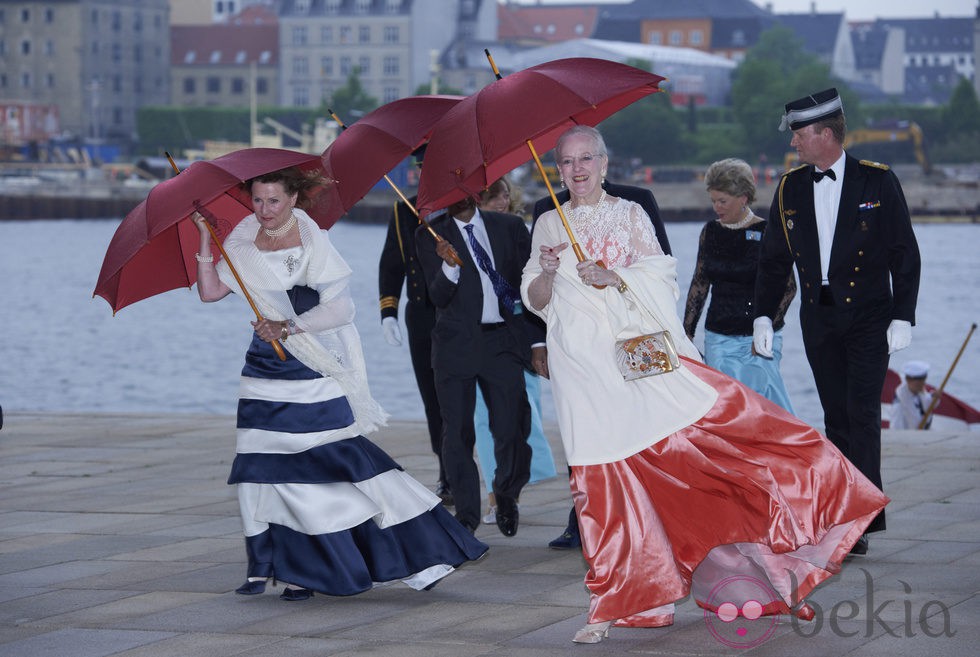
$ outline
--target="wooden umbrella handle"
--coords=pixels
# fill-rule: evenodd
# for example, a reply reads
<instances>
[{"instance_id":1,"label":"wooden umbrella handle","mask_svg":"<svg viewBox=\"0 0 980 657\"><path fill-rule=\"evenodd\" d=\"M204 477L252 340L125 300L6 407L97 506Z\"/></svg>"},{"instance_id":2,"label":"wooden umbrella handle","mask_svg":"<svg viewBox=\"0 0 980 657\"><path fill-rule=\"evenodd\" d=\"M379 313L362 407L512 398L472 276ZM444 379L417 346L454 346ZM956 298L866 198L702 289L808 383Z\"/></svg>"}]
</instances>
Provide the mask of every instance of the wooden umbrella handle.
<instances>
[{"instance_id":1,"label":"wooden umbrella handle","mask_svg":"<svg viewBox=\"0 0 980 657\"><path fill-rule=\"evenodd\" d=\"M973 323L953 362L940 385L933 393L932 399L918 426L919 431L925 429L932 414L939 402L943 391L950 377L965 349L969 341L977 327L977 323Z\"/></svg>"},{"instance_id":2,"label":"wooden umbrella handle","mask_svg":"<svg viewBox=\"0 0 980 657\"><path fill-rule=\"evenodd\" d=\"M240 276L230 260L207 216L204 223L207 227L212 239L229 268L238 283L243 294L259 321L263 321L265 319L261 314L247 290ZM280 361L285 361L287 358L284 350L281 344L278 340L273 340L271 344ZM179 174L180 170L175 161L168 151L164 152L175 172ZM199 204L195 204L195 208L199 213L203 209ZM207 214L211 213L204 210Z\"/></svg>"}]
</instances>

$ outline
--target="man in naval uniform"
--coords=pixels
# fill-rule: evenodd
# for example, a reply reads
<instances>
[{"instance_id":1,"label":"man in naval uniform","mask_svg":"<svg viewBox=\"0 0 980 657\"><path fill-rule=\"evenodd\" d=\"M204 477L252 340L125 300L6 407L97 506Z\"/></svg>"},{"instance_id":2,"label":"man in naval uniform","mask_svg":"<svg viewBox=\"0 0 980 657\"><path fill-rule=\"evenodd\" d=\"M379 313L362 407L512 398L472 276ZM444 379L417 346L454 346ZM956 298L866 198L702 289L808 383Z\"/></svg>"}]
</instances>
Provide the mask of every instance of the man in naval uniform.
<instances>
[{"instance_id":1,"label":"man in naval uniform","mask_svg":"<svg viewBox=\"0 0 980 657\"><path fill-rule=\"evenodd\" d=\"M801 298L800 319L804 346L824 412L825 434L872 483L882 489L880 469L880 398L890 354L910 345L920 276L920 258L905 197L897 177L886 165L854 158L844 152L845 121L842 103L836 89L831 88L786 104L780 129L794 132L790 145L797 150L802 165L784 174L773 199L761 252L755 293L754 350L761 356L772 357L773 320L793 264L797 268ZM886 529L884 511L868 526L868 533ZM852 547L852 554L866 554L868 547L867 534Z\"/></svg>"}]
</instances>

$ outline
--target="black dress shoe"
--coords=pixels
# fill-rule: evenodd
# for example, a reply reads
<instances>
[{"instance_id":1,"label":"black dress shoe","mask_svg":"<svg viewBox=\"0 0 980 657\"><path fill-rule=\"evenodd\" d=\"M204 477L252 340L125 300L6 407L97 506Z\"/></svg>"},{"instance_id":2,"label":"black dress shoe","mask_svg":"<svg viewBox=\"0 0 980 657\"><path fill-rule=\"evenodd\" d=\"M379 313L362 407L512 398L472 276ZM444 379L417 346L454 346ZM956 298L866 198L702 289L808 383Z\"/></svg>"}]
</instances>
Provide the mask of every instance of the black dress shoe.
<instances>
[{"instance_id":1,"label":"black dress shoe","mask_svg":"<svg viewBox=\"0 0 980 657\"><path fill-rule=\"evenodd\" d=\"M247 581L235 590L235 594L248 595L255 595L263 593L266 587L266 580L256 580L254 581Z\"/></svg>"},{"instance_id":2,"label":"black dress shoe","mask_svg":"<svg viewBox=\"0 0 980 657\"><path fill-rule=\"evenodd\" d=\"M436 495L440 497L443 505L448 506L454 506L454 497L448 485L443 481L439 481L436 488Z\"/></svg>"},{"instance_id":3,"label":"black dress shoe","mask_svg":"<svg viewBox=\"0 0 980 657\"><path fill-rule=\"evenodd\" d=\"M863 534L856 542L849 551L849 555L866 555L869 548L869 542L867 534Z\"/></svg>"},{"instance_id":4,"label":"black dress shoe","mask_svg":"<svg viewBox=\"0 0 980 657\"><path fill-rule=\"evenodd\" d=\"M518 506L515 499L499 495L496 495L497 506L496 521L498 528L504 536L511 537L517 534L519 520L519 515Z\"/></svg>"},{"instance_id":5,"label":"black dress shoe","mask_svg":"<svg viewBox=\"0 0 980 657\"><path fill-rule=\"evenodd\" d=\"M581 540L580 536L577 532L573 533L567 529L558 537L550 542L549 541L548 547L552 549L557 549L561 550L572 549L581 547Z\"/></svg>"},{"instance_id":6,"label":"black dress shoe","mask_svg":"<svg viewBox=\"0 0 980 657\"><path fill-rule=\"evenodd\" d=\"M303 588L287 588L279 595L280 599L287 601L298 601L307 600L315 594L312 590Z\"/></svg>"}]
</instances>

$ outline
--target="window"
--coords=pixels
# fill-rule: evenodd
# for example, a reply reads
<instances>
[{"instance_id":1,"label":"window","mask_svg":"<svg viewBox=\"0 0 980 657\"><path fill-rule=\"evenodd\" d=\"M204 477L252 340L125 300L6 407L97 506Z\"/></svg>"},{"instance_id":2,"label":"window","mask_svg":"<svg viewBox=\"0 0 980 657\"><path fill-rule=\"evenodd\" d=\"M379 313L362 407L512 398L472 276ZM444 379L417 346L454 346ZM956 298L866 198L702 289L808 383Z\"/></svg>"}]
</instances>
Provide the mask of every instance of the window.
<instances>
[{"instance_id":1,"label":"window","mask_svg":"<svg viewBox=\"0 0 980 657\"><path fill-rule=\"evenodd\" d=\"M320 31L320 35L321 43L326 44L334 43L333 42L334 37L333 26L322 26Z\"/></svg>"},{"instance_id":2,"label":"window","mask_svg":"<svg viewBox=\"0 0 980 657\"><path fill-rule=\"evenodd\" d=\"M385 13L391 14L398 13L401 7L401 0L385 0Z\"/></svg>"},{"instance_id":3,"label":"window","mask_svg":"<svg viewBox=\"0 0 980 657\"><path fill-rule=\"evenodd\" d=\"M134 46L134 61L138 63L142 62L143 59L142 54L142 46L138 44Z\"/></svg>"},{"instance_id":4,"label":"window","mask_svg":"<svg viewBox=\"0 0 980 657\"><path fill-rule=\"evenodd\" d=\"M50 40L45 40L43 51L45 55L50 56L54 55L54 42Z\"/></svg>"},{"instance_id":5,"label":"window","mask_svg":"<svg viewBox=\"0 0 980 657\"><path fill-rule=\"evenodd\" d=\"M366 56L360 56L358 62L358 66L359 74L363 76L369 75L370 71L370 57Z\"/></svg>"},{"instance_id":6,"label":"window","mask_svg":"<svg viewBox=\"0 0 980 657\"><path fill-rule=\"evenodd\" d=\"M55 86L55 78L53 74L49 73L46 76L46 84L49 89L53 89Z\"/></svg>"},{"instance_id":7,"label":"window","mask_svg":"<svg viewBox=\"0 0 980 657\"><path fill-rule=\"evenodd\" d=\"M292 67L292 73L297 76L307 76L309 73L309 67L308 58L305 56L298 56L293 58Z\"/></svg>"},{"instance_id":8,"label":"window","mask_svg":"<svg viewBox=\"0 0 980 657\"><path fill-rule=\"evenodd\" d=\"M732 38L732 44L735 46L746 46L746 36L744 31L740 29L733 31Z\"/></svg>"},{"instance_id":9,"label":"window","mask_svg":"<svg viewBox=\"0 0 980 657\"><path fill-rule=\"evenodd\" d=\"M236 95L240 95L244 94L246 85L244 79L240 77L232 78L230 85L230 90L232 94Z\"/></svg>"},{"instance_id":10,"label":"window","mask_svg":"<svg viewBox=\"0 0 980 657\"><path fill-rule=\"evenodd\" d=\"M669 33L669 45L676 46L680 46L683 42L683 37L681 31L677 30L671 30Z\"/></svg>"},{"instance_id":11,"label":"window","mask_svg":"<svg viewBox=\"0 0 980 657\"><path fill-rule=\"evenodd\" d=\"M648 34L648 43L655 45L663 45L663 34L659 31L653 31Z\"/></svg>"},{"instance_id":12,"label":"window","mask_svg":"<svg viewBox=\"0 0 980 657\"><path fill-rule=\"evenodd\" d=\"M121 60L122 49L120 43L114 43L111 47L111 57L113 62L120 62Z\"/></svg>"},{"instance_id":13,"label":"window","mask_svg":"<svg viewBox=\"0 0 980 657\"><path fill-rule=\"evenodd\" d=\"M369 13L371 5L371 0L355 0L355 9L356 13L363 14Z\"/></svg>"},{"instance_id":14,"label":"window","mask_svg":"<svg viewBox=\"0 0 980 657\"><path fill-rule=\"evenodd\" d=\"M321 75L328 77L333 76L334 72L333 58L329 56L321 57Z\"/></svg>"},{"instance_id":15,"label":"window","mask_svg":"<svg viewBox=\"0 0 980 657\"><path fill-rule=\"evenodd\" d=\"M305 107L309 105L309 89L304 86L300 86L293 89L293 105L297 107Z\"/></svg>"},{"instance_id":16,"label":"window","mask_svg":"<svg viewBox=\"0 0 980 657\"><path fill-rule=\"evenodd\" d=\"M53 9L47 8L44 12L44 22L51 24L54 20L54 13Z\"/></svg>"},{"instance_id":17,"label":"window","mask_svg":"<svg viewBox=\"0 0 980 657\"><path fill-rule=\"evenodd\" d=\"M341 0L326 0L325 6L328 14L337 14L339 11Z\"/></svg>"},{"instance_id":18,"label":"window","mask_svg":"<svg viewBox=\"0 0 980 657\"><path fill-rule=\"evenodd\" d=\"M308 38L308 34L306 26L294 26L292 29L292 45L301 46L307 45Z\"/></svg>"},{"instance_id":19,"label":"window","mask_svg":"<svg viewBox=\"0 0 980 657\"><path fill-rule=\"evenodd\" d=\"M259 64L268 64L271 60L271 51L262 51L259 57Z\"/></svg>"},{"instance_id":20,"label":"window","mask_svg":"<svg viewBox=\"0 0 980 657\"><path fill-rule=\"evenodd\" d=\"M221 92L221 81L219 77L215 76L208 76L206 79L206 92L209 94L217 94Z\"/></svg>"},{"instance_id":21,"label":"window","mask_svg":"<svg viewBox=\"0 0 980 657\"><path fill-rule=\"evenodd\" d=\"M691 45L698 46L702 45L704 40L704 35L702 30L696 29L690 32L689 37L689 42Z\"/></svg>"},{"instance_id":22,"label":"window","mask_svg":"<svg viewBox=\"0 0 980 657\"><path fill-rule=\"evenodd\" d=\"M24 23L30 22L30 8L22 8L21 11L21 22Z\"/></svg>"},{"instance_id":23,"label":"window","mask_svg":"<svg viewBox=\"0 0 980 657\"><path fill-rule=\"evenodd\" d=\"M122 22L121 18L121 14L118 10L111 13L111 29L114 31L120 31Z\"/></svg>"},{"instance_id":24,"label":"window","mask_svg":"<svg viewBox=\"0 0 980 657\"><path fill-rule=\"evenodd\" d=\"M31 79L30 74L25 72L21 74L21 87L27 89L31 88Z\"/></svg>"},{"instance_id":25,"label":"window","mask_svg":"<svg viewBox=\"0 0 980 657\"><path fill-rule=\"evenodd\" d=\"M397 87L384 87L383 93L384 103L392 102L399 99L399 91Z\"/></svg>"},{"instance_id":26,"label":"window","mask_svg":"<svg viewBox=\"0 0 980 657\"><path fill-rule=\"evenodd\" d=\"M28 39L21 42L21 55L31 55L31 43Z\"/></svg>"},{"instance_id":27,"label":"window","mask_svg":"<svg viewBox=\"0 0 980 657\"><path fill-rule=\"evenodd\" d=\"M0 73L0 88L2 88L6 89L7 87L7 77L6 73Z\"/></svg>"},{"instance_id":28,"label":"window","mask_svg":"<svg viewBox=\"0 0 980 657\"><path fill-rule=\"evenodd\" d=\"M370 26L363 25L359 26L358 33L358 39L359 43L370 43L371 34L370 33Z\"/></svg>"},{"instance_id":29,"label":"window","mask_svg":"<svg viewBox=\"0 0 980 657\"><path fill-rule=\"evenodd\" d=\"M184 60L184 64L193 64L196 59L196 51L190 50L185 53Z\"/></svg>"},{"instance_id":30,"label":"window","mask_svg":"<svg viewBox=\"0 0 980 657\"><path fill-rule=\"evenodd\" d=\"M352 43L352 27L348 25L340 26L340 43L345 44Z\"/></svg>"},{"instance_id":31,"label":"window","mask_svg":"<svg viewBox=\"0 0 980 657\"><path fill-rule=\"evenodd\" d=\"M262 95L268 94L269 88L268 80L264 77L260 77L256 79L256 93Z\"/></svg>"},{"instance_id":32,"label":"window","mask_svg":"<svg viewBox=\"0 0 980 657\"><path fill-rule=\"evenodd\" d=\"M209 64L219 64L221 61L222 52L219 50L215 50L210 53Z\"/></svg>"},{"instance_id":33,"label":"window","mask_svg":"<svg viewBox=\"0 0 980 657\"><path fill-rule=\"evenodd\" d=\"M399 75L400 69L398 56L385 56L383 62L383 73L387 76L392 76Z\"/></svg>"},{"instance_id":34,"label":"window","mask_svg":"<svg viewBox=\"0 0 980 657\"><path fill-rule=\"evenodd\" d=\"M245 50L241 50L236 53L235 58L235 64L240 65L245 64L247 60L247 54Z\"/></svg>"},{"instance_id":35,"label":"window","mask_svg":"<svg viewBox=\"0 0 980 657\"><path fill-rule=\"evenodd\" d=\"M351 57L345 56L340 58L340 74L343 76L348 76L351 72L352 68L351 61Z\"/></svg>"},{"instance_id":36,"label":"window","mask_svg":"<svg viewBox=\"0 0 980 657\"><path fill-rule=\"evenodd\" d=\"M112 78L112 90L117 93L122 93L123 89L122 79L120 75L114 75Z\"/></svg>"},{"instance_id":37,"label":"window","mask_svg":"<svg viewBox=\"0 0 980 657\"><path fill-rule=\"evenodd\" d=\"M384 29L384 36L383 34L384 43L389 44L398 44L400 35L398 26L386 26Z\"/></svg>"}]
</instances>

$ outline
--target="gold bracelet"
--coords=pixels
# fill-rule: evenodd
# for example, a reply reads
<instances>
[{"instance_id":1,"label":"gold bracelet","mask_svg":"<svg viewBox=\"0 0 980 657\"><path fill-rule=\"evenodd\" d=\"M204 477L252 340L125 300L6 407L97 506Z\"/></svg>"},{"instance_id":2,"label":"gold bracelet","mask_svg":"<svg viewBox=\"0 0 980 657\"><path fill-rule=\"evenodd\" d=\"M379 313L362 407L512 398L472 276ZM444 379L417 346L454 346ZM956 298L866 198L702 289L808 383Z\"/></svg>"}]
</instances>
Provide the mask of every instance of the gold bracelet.
<instances>
[{"instance_id":1,"label":"gold bracelet","mask_svg":"<svg viewBox=\"0 0 980 657\"><path fill-rule=\"evenodd\" d=\"M617 285L617 289L620 294L625 293L628 288L627 284L624 280L620 279L620 283Z\"/></svg>"}]
</instances>

